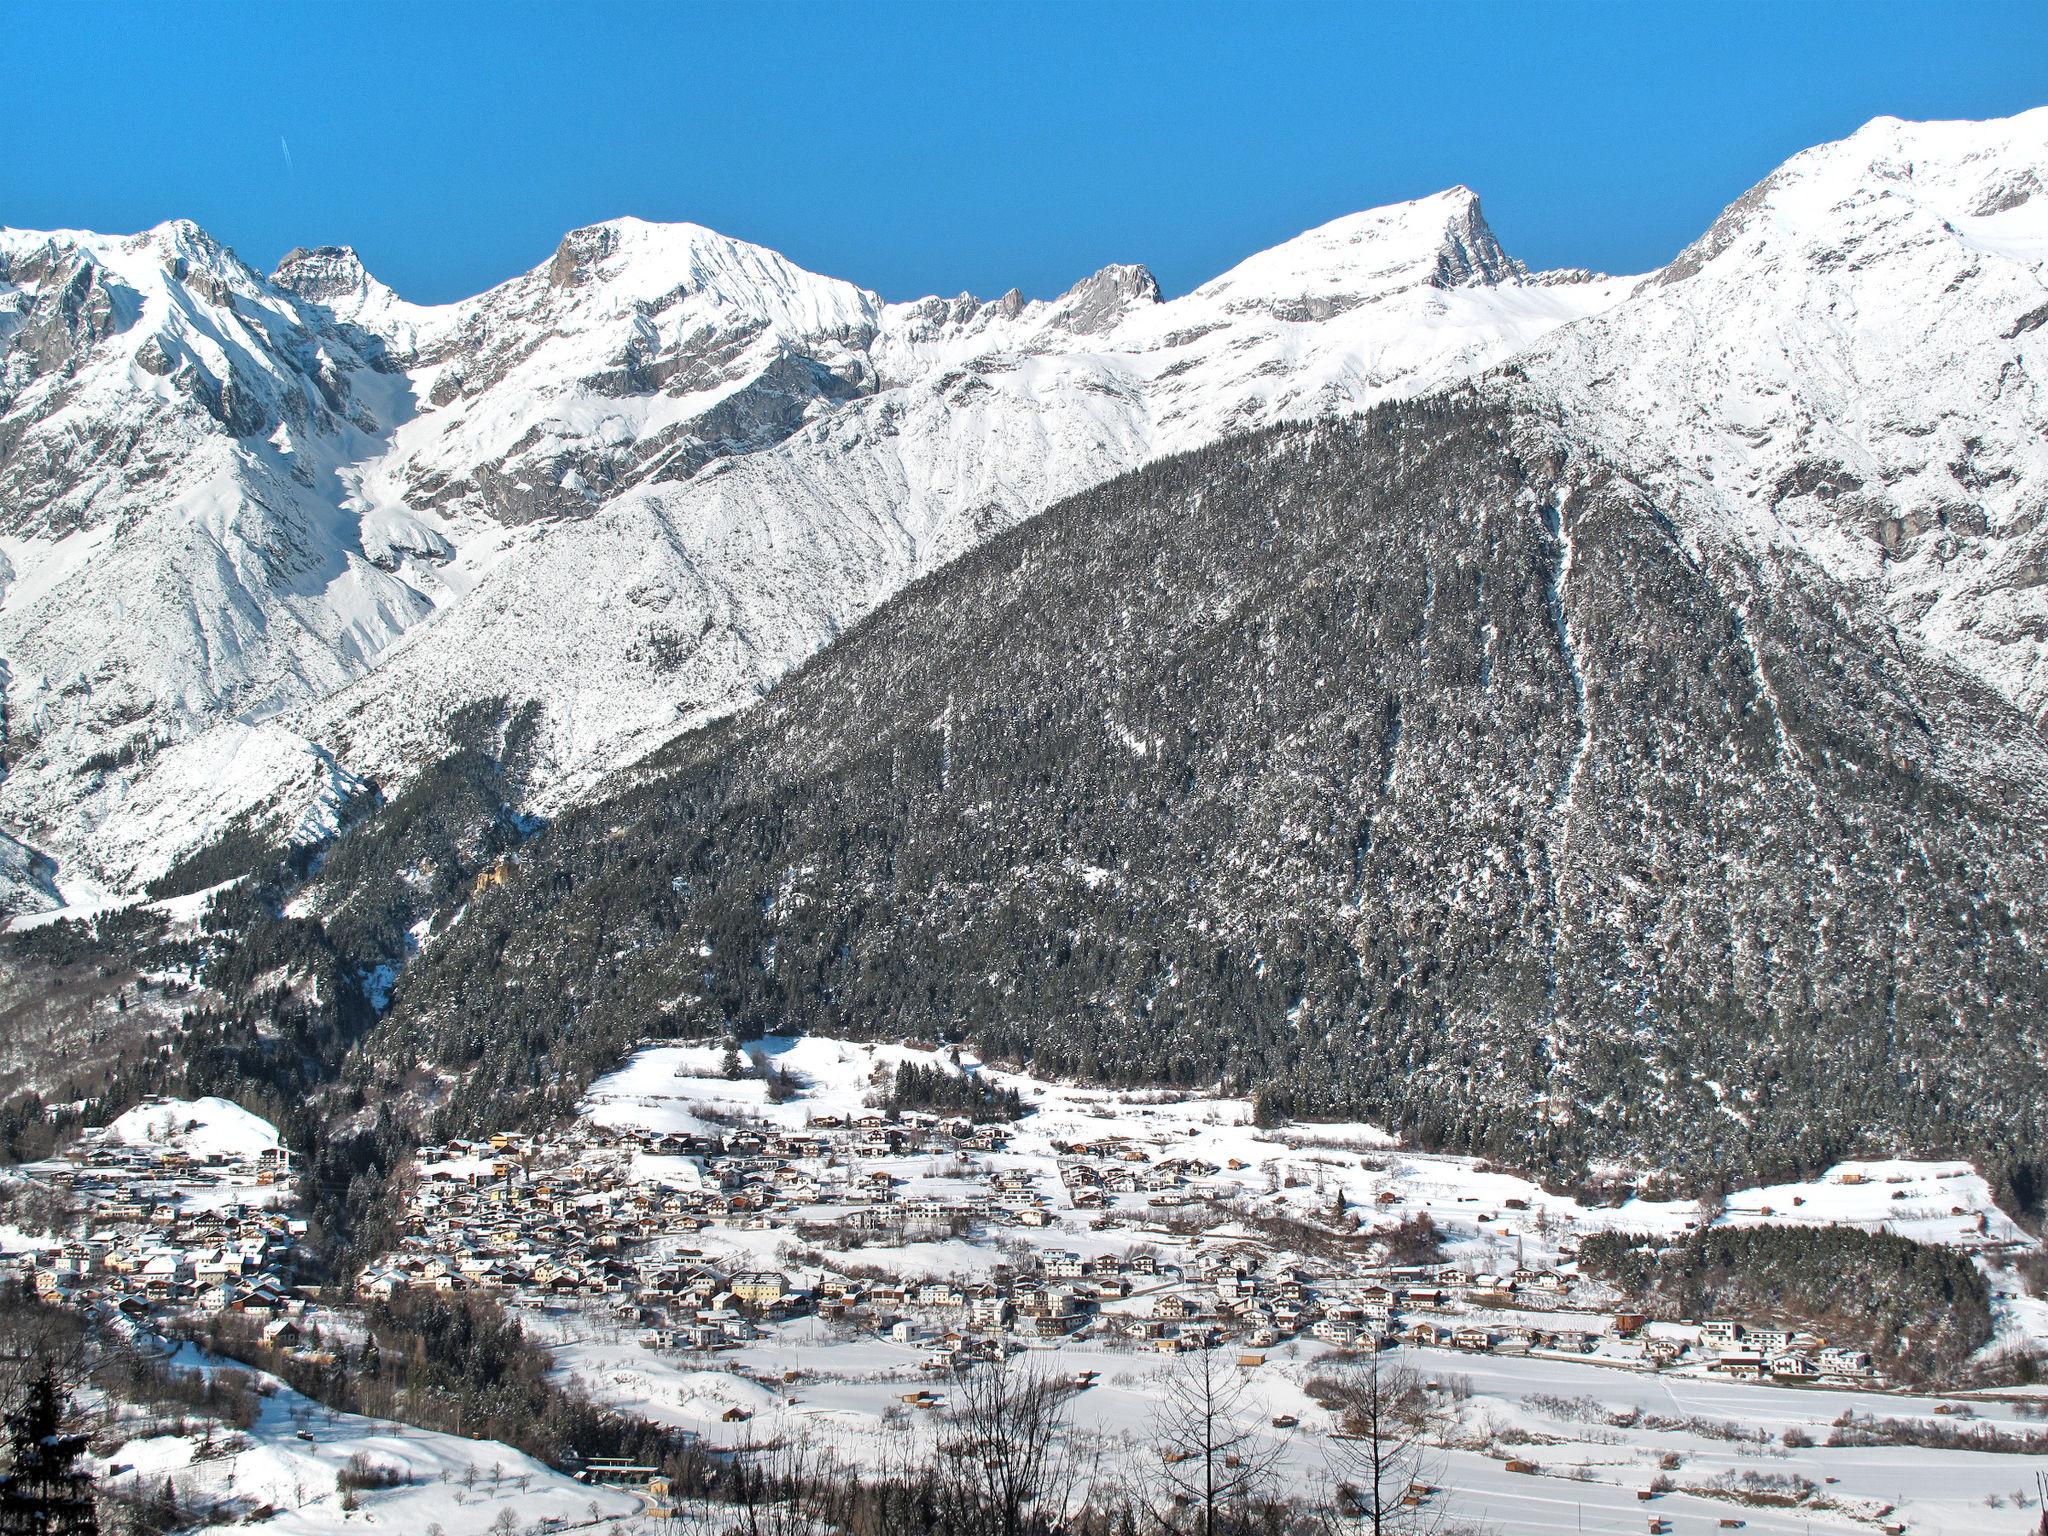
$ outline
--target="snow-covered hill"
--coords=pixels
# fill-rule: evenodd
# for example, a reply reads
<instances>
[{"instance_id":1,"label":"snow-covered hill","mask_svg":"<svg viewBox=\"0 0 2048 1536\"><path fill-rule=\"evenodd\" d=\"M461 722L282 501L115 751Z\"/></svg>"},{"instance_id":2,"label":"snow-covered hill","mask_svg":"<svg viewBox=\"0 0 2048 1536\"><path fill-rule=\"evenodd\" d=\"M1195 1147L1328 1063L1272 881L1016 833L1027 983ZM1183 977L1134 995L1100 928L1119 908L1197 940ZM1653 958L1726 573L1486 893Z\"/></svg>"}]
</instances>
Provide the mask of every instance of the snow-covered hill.
<instances>
[{"instance_id":1,"label":"snow-covered hill","mask_svg":"<svg viewBox=\"0 0 2048 1536\"><path fill-rule=\"evenodd\" d=\"M139 1105L116 1118L104 1129L103 1140L119 1145L174 1150L202 1159L215 1156L252 1160L281 1143L276 1129L266 1121L224 1098L207 1097L196 1100L158 1100Z\"/></svg>"},{"instance_id":2,"label":"snow-covered hill","mask_svg":"<svg viewBox=\"0 0 2048 1536\"><path fill-rule=\"evenodd\" d=\"M1704 481L1724 514L1688 533L1819 567L1875 601L1879 615L2035 713L2048 701L2048 535L2039 527L2048 467L2041 397L2048 112L1990 124L1878 124L1796 159L1738 202L1669 269L1642 280L1528 273L1499 247L1465 188L1325 224L1167 302L1143 267L1108 267L1052 301L937 299L898 304L697 226L618 221L572 232L544 265L475 299L436 308L404 303L340 247L294 252L266 279L186 223L127 238L0 231L0 645L8 670L0 829L55 857L62 888L132 888L231 826L303 836L331 826L366 777L389 783L441 748L455 707L495 695L541 703L543 798L560 804L681 727L742 705L908 582L1056 500L1151 459L1273 421L1321 417L1483 376L1539 395L1571 444L1593 444L1651 482ZM48 905L52 881L24 857L0 865L7 905Z\"/></svg>"}]
</instances>

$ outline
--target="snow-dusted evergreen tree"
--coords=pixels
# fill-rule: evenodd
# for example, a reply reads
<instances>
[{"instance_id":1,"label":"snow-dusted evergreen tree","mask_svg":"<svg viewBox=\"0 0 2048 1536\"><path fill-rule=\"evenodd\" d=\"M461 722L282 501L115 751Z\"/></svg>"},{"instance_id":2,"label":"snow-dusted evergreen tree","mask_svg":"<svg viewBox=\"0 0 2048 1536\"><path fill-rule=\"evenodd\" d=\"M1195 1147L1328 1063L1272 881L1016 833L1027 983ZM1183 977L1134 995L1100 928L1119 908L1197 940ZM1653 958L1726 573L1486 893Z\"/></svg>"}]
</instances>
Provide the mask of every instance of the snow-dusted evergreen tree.
<instances>
[{"instance_id":1,"label":"snow-dusted evergreen tree","mask_svg":"<svg viewBox=\"0 0 2048 1536\"><path fill-rule=\"evenodd\" d=\"M0 1479L0 1533L34 1533L38 1536L97 1536L98 1527L92 1477L78 1463L86 1448L86 1436L64 1430L66 1399L51 1369L46 1366L29 1385L21 1402L5 1416L5 1424L11 1467Z\"/></svg>"}]
</instances>

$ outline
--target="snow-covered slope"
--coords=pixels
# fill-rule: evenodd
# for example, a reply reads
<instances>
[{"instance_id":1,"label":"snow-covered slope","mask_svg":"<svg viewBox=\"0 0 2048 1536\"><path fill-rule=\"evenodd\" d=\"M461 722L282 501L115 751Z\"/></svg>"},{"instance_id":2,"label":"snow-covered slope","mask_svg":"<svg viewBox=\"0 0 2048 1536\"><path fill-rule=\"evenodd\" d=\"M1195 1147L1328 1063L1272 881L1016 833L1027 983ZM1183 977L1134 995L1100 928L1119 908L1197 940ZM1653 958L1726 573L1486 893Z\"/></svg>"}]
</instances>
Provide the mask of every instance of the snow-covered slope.
<instances>
[{"instance_id":1,"label":"snow-covered slope","mask_svg":"<svg viewBox=\"0 0 2048 1536\"><path fill-rule=\"evenodd\" d=\"M1994 123L1875 121L1848 139L1802 153L1730 206L1695 244L1611 311L1559 332L1518 365L1545 399L1562 403L1569 434L1590 439L1650 482L1719 511L1696 536L1733 539L1768 562L1809 559L1868 599L1902 636L1976 676L2042 722L2048 714L2048 108Z\"/></svg>"},{"instance_id":2,"label":"snow-covered slope","mask_svg":"<svg viewBox=\"0 0 2048 1536\"><path fill-rule=\"evenodd\" d=\"M276 1127L228 1100L211 1096L195 1100L160 1100L148 1102L124 1113L105 1128L103 1140L121 1145L180 1151L197 1158L222 1157L252 1159L280 1145Z\"/></svg>"},{"instance_id":3,"label":"snow-covered slope","mask_svg":"<svg viewBox=\"0 0 2048 1536\"><path fill-rule=\"evenodd\" d=\"M255 1421L242 1431L165 1434L159 1417L140 1438L126 1438L118 1427L108 1435L115 1448L97 1470L103 1482L136 1497L171 1484L195 1529L243 1522L283 1536L329 1536L366 1529L407 1533L446 1532L448 1536L494 1536L505 1531L592 1531L633 1536L655 1529L637 1518L645 1505L635 1493L578 1481L499 1441L445 1433L320 1407L266 1373L254 1373L260 1391ZM173 1358L178 1369L211 1372L228 1368L187 1344ZM384 1486L345 1492L348 1473L367 1467L383 1473Z\"/></svg>"},{"instance_id":4,"label":"snow-covered slope","mask_svg":"<svg viewBox=\"0 0 2048 1536\"><path fill-rule=\"evenodd\" d=\"M496 694L544 705L544 775L559 800L684 723L742 704L906 582L1050 502L1140 462L1253 425L1346 410L1469 376L1618 297L1624 284L1533 282L1495 243L1470 192L1459 189L1316 229L1167 304L1143 268L1109 267L1053 301L934 299L899 305L700 227L623 220L573 232L545 265L472 301L435 308L406 305L340 247L293 252L266 281L186 224L131 238L7 233L5 279L8 587L0 607L12 732L0 817L59 858L68 884L131 887L238 821L290 831L327 824L361 773L389 781L443 745L442 722L455 705Z\"/></svg>"}]
</instances>

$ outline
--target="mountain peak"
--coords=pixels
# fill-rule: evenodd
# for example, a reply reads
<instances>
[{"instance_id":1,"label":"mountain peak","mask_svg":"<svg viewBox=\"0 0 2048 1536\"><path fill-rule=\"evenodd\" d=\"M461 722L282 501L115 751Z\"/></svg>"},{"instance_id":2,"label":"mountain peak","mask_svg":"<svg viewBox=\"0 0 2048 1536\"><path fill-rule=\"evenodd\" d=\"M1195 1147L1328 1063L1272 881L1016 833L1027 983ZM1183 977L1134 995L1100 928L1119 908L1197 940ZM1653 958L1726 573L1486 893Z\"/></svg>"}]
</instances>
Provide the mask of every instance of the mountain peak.
<instances>
[{"instance_id":1,"label":"mountain peak","mask_svg":"<svg viewBox=\"0 0 2048 1536\"><path fill-rule=\"evenodd\" d=\"M1405 290L1518 283L1526 270L1501 248L1483 217L1477 195L1462 185L1420 199L1344 215L1250 258L1195 291L1222 300L1229 309L1263 308L1289 319L1318 320Z\"/></svg>"},{"instance_id":2,"label":"mountain peak","mask_svg":"<svg viewBox=\"0 0 2048 1536\"><path fill-rule=\"evenodd\" d=\"M1162 295L1155 277L1145 265L1116 263L1106 266L1077 283L1052 302L1053 321L1072 334L1094 334L1112 328L1131 308L1159 303Z\"/></svg>"},{"instance_id":3,"label":"mountain peak","mask_svg":"<svg viewBox=\"0 0 2048 1536\"><path fill-rule=\"evenodd\" d=\"M305 299L321 303L339 297L361 296L373 282L354 249L348 246L323 245L312 247L296 247L285 254L270 277L274 285Z\"/></svg>"},{"instance_id":4,"label":"mountain peak","mask_svg":"<svg viewBox=\"0 0 2048 1536\"><path fill-rule=\"evenodd\" d=\"M661 223L626 217L579 228L567 233L541 274L551 290L602 289L604 306L664 305L680 298L705 305L730 317L765 322L791 334L841 334L875 324L881 301L853 284L807 271L773 250L690 222Z\"/></svg>"},{"instance_id":5,"label":"mountain peak","mask_svg":"<svg viewBox=\"0 0 2048 1536\"><path fill-rule=\"evenodd\" d=\"M689 273L751 261L782 266L793 272L802 271L772 250L690 221L652 221L629 215L576 228L565 234L547 268L548 282L557 287L580 287L601 273L609 278L629 269L652 269Z\"/></svg>"},{"instance_id":6,"label":"mountain peak","mask_svg":"<svg viewBox=\"0 0 2048 1536\"><path fill-rule=\"evenodd\" d=\"M1706 231L1652 280L1662 287L1687 280L1739 243L1749 248L1817 240L1832 251L1844 239L1864 235L1894 244L1900 236L1886 232L1899 218L1913 220L1927 237L1954 238L1974 220L1990 218L2029 204L2048 184L2048 107L1990 121L1913 121L1890 116L1876 117L1847 137L1803 151L1788 160L1729 204ZM2010 233L1992 244L2002 255L2043 243L2042 234L2023 235L2016 247Z\"/></svg>"},{"instance_id":7,"label":"mountain peak","mask_svg":"<svg viewBox=\"0 0 2048 1536\"><path fill-rule=\"evenodd\" d=\"M187 270L203 270L219 275L254 278L254 274L234 252L190 218L177 218L166 221L138 234L128 243L135 248L149 251L161 258L173 275L182 278Z\"/></svg>"},{"instance_id":8,"label":"mountain peak","mask_svg":"<svg viewBox=\"0 0 2048 1536\"><path fill-rule=\"evenodd\" d=\"M164 221L142 232L136 237L138 241L183 254L219 254L224 248L205 229L190 218L179 217Z\"/></svg>"},{"instance_id":9,"label":"mountain peak","mask_svg":"<svg viewBox=\"0 0 2048 1536\"><path fill-rule=\"evenodd\" d=\"M17 271L33 277L38 271L78 263L121 273L125 282L146 284L167 276L173 282L188 283L214 299L227 290L254 292L262 281L233 251L191 220L180 217L125 236L74 229L39 231L0 226L0 250L15 263Z\"/></svg>"}]
</instances>

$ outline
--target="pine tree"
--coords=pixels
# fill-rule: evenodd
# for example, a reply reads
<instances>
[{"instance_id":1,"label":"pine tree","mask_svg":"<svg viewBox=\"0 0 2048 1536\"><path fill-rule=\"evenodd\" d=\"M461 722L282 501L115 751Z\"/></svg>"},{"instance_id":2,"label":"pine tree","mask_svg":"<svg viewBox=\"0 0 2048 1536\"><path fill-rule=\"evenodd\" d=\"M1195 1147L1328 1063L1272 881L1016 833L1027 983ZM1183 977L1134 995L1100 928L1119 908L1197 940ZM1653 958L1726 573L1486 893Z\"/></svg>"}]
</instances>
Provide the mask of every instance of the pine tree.
<instances>
[{"instance_id":1,"label":"pine tree","mask_svg":"<svg viewBox=\"0 0 2048 1536\"><path fill-rule=\"evenodd\" d=\"M12 1470L0 1478L0 1533L34 1533L38 1536L97 1536L98 1529L91 1475L74 1464L86 1448L86 1436L62 1432L65 1402L49 1365L45 1365L17 1407L6 1415L4 1424L11 1452Z\"/></svg>"}]
</instances>

